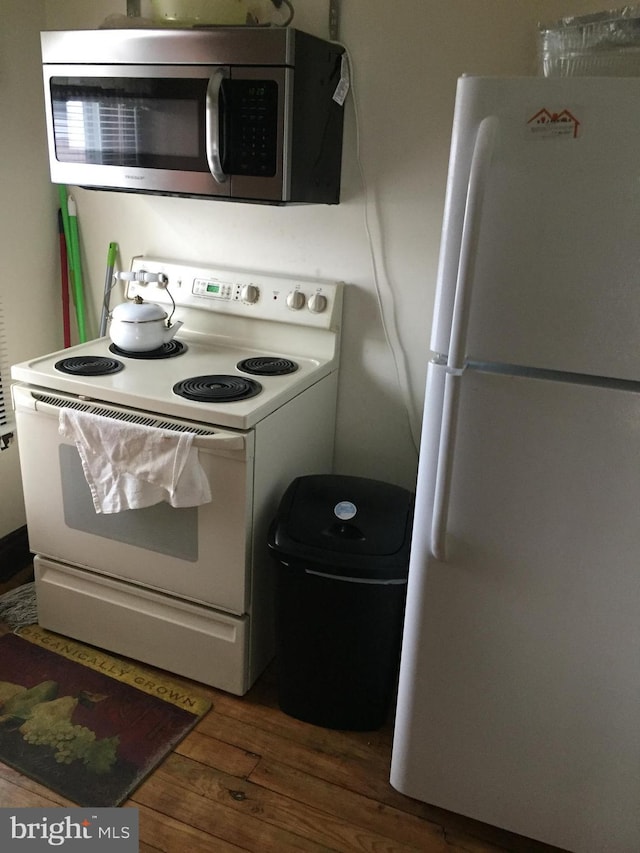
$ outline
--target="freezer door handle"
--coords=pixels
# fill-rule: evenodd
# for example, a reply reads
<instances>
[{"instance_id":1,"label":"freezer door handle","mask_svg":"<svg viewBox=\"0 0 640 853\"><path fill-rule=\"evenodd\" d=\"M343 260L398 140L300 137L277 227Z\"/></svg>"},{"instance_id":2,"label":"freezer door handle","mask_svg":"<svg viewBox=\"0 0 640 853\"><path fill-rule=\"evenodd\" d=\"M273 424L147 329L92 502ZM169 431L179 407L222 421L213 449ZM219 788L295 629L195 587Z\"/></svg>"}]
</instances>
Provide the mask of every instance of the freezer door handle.
<instances>
[{"instance_id":1,"label":"freezer door handle","mask_svg":"<svg viewBox=\"0 0 640 853\"><path fill-rule=\"evenodd\" d=\"M471 162L465 207L452 320L450 344L447 363L450 368L461 370L464 366L466 354L466 340L476 256L479 238L483 202L487 184L498 121L496 116L488 116L481 121L477 133Z\"/></svg>"},{"instance_id":2,"label":"freezer door handle","mask_svg":"<svg viewBox=\"0 0 640 853\"><path fill-rule=\"evenodd\" d=\"M455 437L460 383L466 362L466 341L471 299L475 260L479 237L483 202L488 179L498 121L494 115L481 120L477 133L470 167L457 276L443 403L439 448L434 493L434 502L431 532L431 551L435 559L442 562L446 561L446 541L450 492L455 446Z\"/></svg>"}]
</instances>

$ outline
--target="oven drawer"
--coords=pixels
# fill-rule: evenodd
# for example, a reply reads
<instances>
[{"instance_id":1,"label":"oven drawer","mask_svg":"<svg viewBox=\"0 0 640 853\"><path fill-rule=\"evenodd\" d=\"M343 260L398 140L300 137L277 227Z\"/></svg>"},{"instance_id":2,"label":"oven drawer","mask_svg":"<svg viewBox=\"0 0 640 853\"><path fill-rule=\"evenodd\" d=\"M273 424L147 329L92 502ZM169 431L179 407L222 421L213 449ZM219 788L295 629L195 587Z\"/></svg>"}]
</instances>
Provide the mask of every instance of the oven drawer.
<instances>
[{"instance_id":1,"label":"oven drawer","mask_svg":"<svg viewBox=\"0 0 640 853\"><path fill-rule=\"evenodd\" d=\"M244 694L249 687L248 666L248 617L235 617L184 601L157 594L151 591L36 556L34 560L39 622L42 627L115 653L123 655L238 695Z\"/></svg>"}]
</instances>

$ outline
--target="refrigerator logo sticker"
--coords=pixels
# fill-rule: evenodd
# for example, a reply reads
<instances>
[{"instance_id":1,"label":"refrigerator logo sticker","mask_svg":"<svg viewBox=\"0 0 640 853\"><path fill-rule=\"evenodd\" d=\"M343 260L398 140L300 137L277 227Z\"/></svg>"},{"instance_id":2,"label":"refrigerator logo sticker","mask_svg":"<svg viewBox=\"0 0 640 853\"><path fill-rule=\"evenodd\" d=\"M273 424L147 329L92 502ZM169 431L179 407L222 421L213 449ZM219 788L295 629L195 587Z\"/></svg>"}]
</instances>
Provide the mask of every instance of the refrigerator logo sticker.
<instances>
[{"instance_id":1,"label":"refrigerator logo sticker","mask_svg":"<svg viewBox=\"0 0 640 853\"><path fill-rule=\"evenodd\" d=\"M527 125L533 137L546 139L562 137L567 138L576 139L579 134L580 122L567 108L557 113L544 108L538 111L528 120Z\"/></svg>"}]
</instances>

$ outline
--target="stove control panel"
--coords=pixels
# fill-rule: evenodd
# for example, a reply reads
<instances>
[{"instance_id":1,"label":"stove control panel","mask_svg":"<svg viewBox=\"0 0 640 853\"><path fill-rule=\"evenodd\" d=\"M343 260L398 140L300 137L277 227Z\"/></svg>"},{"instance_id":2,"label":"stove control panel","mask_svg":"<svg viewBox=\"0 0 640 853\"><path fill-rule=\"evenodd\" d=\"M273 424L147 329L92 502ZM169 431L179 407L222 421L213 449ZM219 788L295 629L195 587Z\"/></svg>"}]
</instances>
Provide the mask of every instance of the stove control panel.
<instances>
[{"instance_id":1,"label":"stove control panel","mask_svg":"<svg viewBox=\"0 0 640 853\"><path fill-rule=\"evenodd\" d=\"M192 288L192 293L197 296L214 299L241 301L248 304L252 304L258 301L260 294L259 288L252 284L236 284L232 282L228 282L218 279L212 279L194 278Z\"/></svg>"},{"instance_id":2,"label":"stove control panel","mask_svg":"<svg viewBox=\"0 0 640 853\"><path fill-rule=\"evenodd\" d=\"M142 296L146 301L180 306L227 315L266 320L330 330L339 324L342 305L342 283L251 271L216 268L138 256L132 260L131 273L127 274L127 298L131 299L137 295Z\"/></svg>"}]
</instances>

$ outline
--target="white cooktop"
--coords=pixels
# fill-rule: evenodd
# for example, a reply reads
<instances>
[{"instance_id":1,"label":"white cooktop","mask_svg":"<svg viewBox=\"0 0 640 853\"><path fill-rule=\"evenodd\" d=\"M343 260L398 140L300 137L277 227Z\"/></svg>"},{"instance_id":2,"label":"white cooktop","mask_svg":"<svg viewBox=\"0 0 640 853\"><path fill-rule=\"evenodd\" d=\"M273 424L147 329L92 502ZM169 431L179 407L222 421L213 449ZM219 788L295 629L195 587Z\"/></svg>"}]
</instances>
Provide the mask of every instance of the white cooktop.
<instances>
[{"instance_id":1,"label":"white cooktop","mask_svg":"<svg viewBox=\"0 0 640 853\"><path fill-rule=\"evenodd\" d=\"M342 284L188 265L149 258L135 258L131 269L165 273L169 281L168 289L176 303L175 318L185 323L174 339L187 347L184 353L168 358L136 358L110 350L110 338L101 338L12 366L12 379L40 388L69 393L83 398L119 404L125 407L239 429L248 429L338 367ZM229 402L203 402L178 396L172 386L186 378L217 375L243 377L259 383L262 389L256 396ZM80 375L64 373L55 366L60 360L85 356L115 359L123 365L118 372L105 375ZM253 375L236 367L241 360L260 356L283 357L296 362L296 371L285 375ZM170 310L170 299L164 287L131 281L128 286L128 299L141 292L146 301L155 302ZM214 296L207 295L207 282L213 285L210 289ZM216 295L224 290L225 299ZM218 288L220 281L229 287Z\"/></svg>"}]
</instances>

